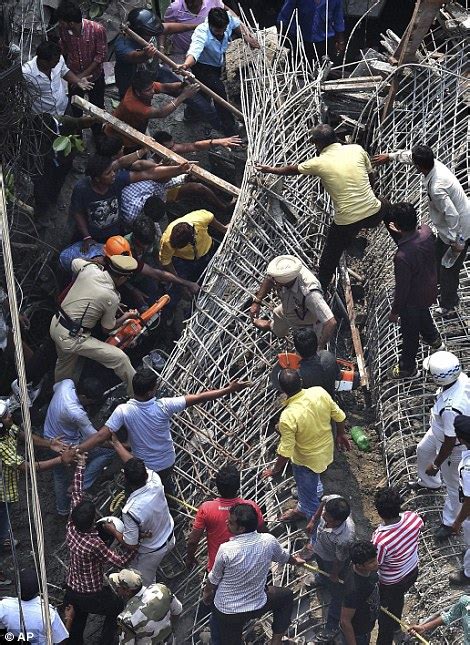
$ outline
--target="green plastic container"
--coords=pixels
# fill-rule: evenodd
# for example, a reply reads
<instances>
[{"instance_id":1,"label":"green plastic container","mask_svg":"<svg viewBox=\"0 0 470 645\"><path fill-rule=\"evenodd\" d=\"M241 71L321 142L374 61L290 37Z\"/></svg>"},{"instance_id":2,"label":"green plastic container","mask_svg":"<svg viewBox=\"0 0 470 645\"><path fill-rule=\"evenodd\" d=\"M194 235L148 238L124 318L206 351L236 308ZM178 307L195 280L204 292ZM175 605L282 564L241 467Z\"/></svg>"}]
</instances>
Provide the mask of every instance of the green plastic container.
<instances>
[{"instance_id":1,"label":"green plastic container","mask_svg":"<svg viewBox=\"0 0 470 645\"><path fill-rule=\"evenodd\" d=\"M364 431L362 427L358 426L353 426L351 429L351 435L352 439L361 451L366 452L370 452L370 444L369 439L367 435Z\"/></svg>"}]
</instances>

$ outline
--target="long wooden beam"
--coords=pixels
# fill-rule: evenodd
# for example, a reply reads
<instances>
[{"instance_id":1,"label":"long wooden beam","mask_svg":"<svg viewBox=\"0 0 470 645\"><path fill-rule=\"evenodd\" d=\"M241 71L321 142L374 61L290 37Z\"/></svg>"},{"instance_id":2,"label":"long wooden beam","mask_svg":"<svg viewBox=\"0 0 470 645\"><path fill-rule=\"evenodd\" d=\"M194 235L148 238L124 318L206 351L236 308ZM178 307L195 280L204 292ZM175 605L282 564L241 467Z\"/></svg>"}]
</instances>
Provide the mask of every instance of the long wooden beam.
<instances>
[{"instance_id":1,"label":"long wooden beam","mask_svg":"<svg viewBox=\"0 0 470 645\"><path fill-rule=\"evenodd\" d=\"M178 74L193 83L197 82L201 90L206 94L212 98L214 102L218 103L231 112L239 119L243 122L244 120L243 113L234 106L220 96L210 88L199 81L191 72L180 69L178 64L157 49L155 56ZM151 44L127 26L123 24L121 26L122 31L129 37L144 48Z\"/></svg>"},{"instance_id":2,"label":"long wooden beam","mask_svg":"<svg viewBox=\"0 0 470 645\"><path fill-rule=\"evenodd\" d=\"M113 116L104 110L94 105L88 101L76 95L72 99L72 104L96 118L102 122L111 125L115 131L128 137L138 144L155 152L162 160L176 164L187 163L186 159L176 153L156 142L153 138L143 134L134 128ZM190 174L204 182L233 196L239 197L241 190L237 187L196 165L192 164Z\"/></svg>"},{"instance_id":3,"label":"long wooden beam","mask_svg":"<svg viewBox=\"0 0 470 645\"><path fill-rule=\"evenodd\" d=\"M416 0L414 11L411 19L407 27L393 56L394 60L399 67L408 63L414 62L416 55L418 49L433 23L442 6L447 4L452 0ZM385 119L393 107L394 100L399 88L400 82L399 74L395 74L392 80L388 95L384 104L382 115L382 119Z\"/></svg>"}]
</instances>

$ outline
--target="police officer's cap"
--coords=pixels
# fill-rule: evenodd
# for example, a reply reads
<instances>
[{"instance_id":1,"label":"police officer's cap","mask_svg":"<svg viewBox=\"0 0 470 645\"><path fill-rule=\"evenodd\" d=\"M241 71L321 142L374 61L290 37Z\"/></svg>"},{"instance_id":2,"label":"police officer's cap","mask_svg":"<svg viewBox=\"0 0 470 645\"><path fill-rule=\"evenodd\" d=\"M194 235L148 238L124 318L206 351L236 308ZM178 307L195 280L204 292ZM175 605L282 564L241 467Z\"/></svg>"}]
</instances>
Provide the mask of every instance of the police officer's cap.
<instances>
[{"instance_id":1,"label":"police officer's cap","mask_svg":"<svg viewBox=\"0 0 470 645\"><path fill-rule=\"evenodd\" d=\"M133 274L136 270L138 266L138 262L134 257L118 255L114 255L105 259L107 263L112 272L118 275L123 276L129 276Z\"/></svg>"},{"instance_id":2,"label":"police officer's cap","mask_svg":"<svg viewBox=\"0 0 470 645\"><path fill-rule=\"evenodd\" d=\"M110 574L108 578L110 585L114 590L121 588L134 590L142 588L143 582L142 575L138 571L131 569L124 569L119 572Z\"/></svg>"},{"instance_id":3,"label":"police officer's cap","mask_svg":"<svg viewBox=\"0 0 470 645\"><path fill-rule=\"evenodd\" d=\"M454 427L457 437L469 442L470 442L470 416L464 415L456 415L454 422Z\"/></svg>"},{"instance_id":4,"label":"police officer's cap","mask_svg":"<svg viewBox=\"0 0 470 645\"><path fill-rule=\"evenodd\" d=\"M277 282L281 284L287 284L295 280L300 273L302 268L302 262L297 257L290 255L282 255L275 258L268 264L267 271L268 276L272 277Z\"/></svg>"}]
</instances>

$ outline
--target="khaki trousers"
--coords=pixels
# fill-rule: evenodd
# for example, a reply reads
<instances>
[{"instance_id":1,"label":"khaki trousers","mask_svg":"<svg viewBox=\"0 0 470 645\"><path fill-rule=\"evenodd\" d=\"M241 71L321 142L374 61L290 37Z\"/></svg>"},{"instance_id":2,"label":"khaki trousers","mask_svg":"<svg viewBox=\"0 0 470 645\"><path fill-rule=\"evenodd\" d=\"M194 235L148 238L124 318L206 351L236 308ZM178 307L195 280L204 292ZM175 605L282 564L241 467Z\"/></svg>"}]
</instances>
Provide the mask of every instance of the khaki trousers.
<instances>
[{"instance_id":1,"label":"khaki trousers","mask_svg":"<svg viewBox=\"0 0 470 645\"><path fill-rule=\"evenodd\" d=\"M323 326L310 311L307 310L305 317L302 321L293 308L284 310L283 306L279 305L273 310L272 331L277 337L284 337L288 335L291 328L313 327L318 339L320 338Z\"/></svg>"},{"instance_id":2,"label":"khaki trousers","mask_svg":"<svg viewBox=\"0 0 470 645\"><path fill-rule=\"evenodd\" d=\"M117 375L126 385L129 396L133 396L132 380L135 372L127 355L120 349L97 339L88 334L81 334L73 338L69 336L69 331L58 322L56 317L53 317L50 328L50 335L56 346L57 354L57 361L55 369L55 382L68 378L72 378L78 361L80 357L89 358L114 371Z\"/></svg>"}]
</instances>

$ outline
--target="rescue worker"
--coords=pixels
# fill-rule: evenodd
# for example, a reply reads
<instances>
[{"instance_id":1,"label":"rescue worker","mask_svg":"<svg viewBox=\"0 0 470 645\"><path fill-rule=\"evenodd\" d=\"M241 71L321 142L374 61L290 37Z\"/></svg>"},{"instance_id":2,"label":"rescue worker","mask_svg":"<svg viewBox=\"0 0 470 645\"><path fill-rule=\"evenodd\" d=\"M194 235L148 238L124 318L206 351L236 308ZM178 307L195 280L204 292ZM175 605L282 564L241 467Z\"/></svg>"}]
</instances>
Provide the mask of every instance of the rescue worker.
<instances>
[{"instance_id":1,"label":"rescue worker","mask_svg":"<svg viewBox=\"0 0 470 645\"><path fill-rule=\"evenodd\" d=\"M72 270L76 277L60 306L58 312L51 321L50 334L55 343L58 356L55 371L55 382L72 377L79 357L85 357L96 361L108 368L113 369L118 377L126 384L129 395L133 394L132 381L135 371L127 355L121 350L91 336L92 329L100 322L103 332L108 334L136 315L136 311L129 311L116 319L116 314L120 301L118 289L133 275L138 265L136 260L129 255L114 255L104 258L103 265L80 259L72 260Z\"/></svg>"},{"instance_id":2,"label":"rescue worker","mask_svg":"<svg viewBox=\"0 0 470 645\"><path fill-rule=\"evenodd\" d=\"M439 489L443 480L447 490L442 516L442 523L435 533L436 539L441 540L452 535L454 522L460 510L458 486L458 465L461 459L463 447L457 440L453 423L457 415L470 413L470 381L467 375L463 373L458 357L448 351L438 351L423 361L423 368L429 372L434 383L440 386L437 392L436 401L430 412L430 428L417 446L417 460L418 480L411 485L415 489Z\"/></svg>"},{"instance_id":3,"label":"rescue worker","mask_svg":"<svg viewBox=\"0 0 470 645\"><path fill-rule=\"evenodd\" d=\"M182 604L165 585L159 583L143 586L142 574L132 569L124 569L117 573L112 573L108 577L111 588L122 599L128 603L118 617L118 626L122 629L119 642L123 645L128 643L147 642L154 644L166 642L166 640L171 634L176 621L182 610Z\"/></svg>"},{"instance_id":4,"label":"rescue worker","mask_svg":"<svg viewBox=\"0 0 470 645\"><path fill-rule=\"evenodd\" d=\"M463 444L465 448L461 455L461 460L458 467L459 485L459 498L462 503L459 513L452 526L453 532L458 536L463 526L464 539L466 550L464 555L463 566L461 570L451 573L449 577L449 583L452 585L470 585L470 416L464 415L457 415L454 421L454 427L457 439Z\"/></svg>"},{"instance_id":5,"label":"rescue worker","mask_svg":"<svg viewBox=\"0 0 470 645\"><path fill-rule=\"evenodd\" d=\"M330 308L325 301L320 283L314 274L295 256L287 255L282 255L272 259L267 268L267 274L256 294L250 309L250 315L254 324L258 329L271 331L278 337L287 336L290 328L310 327L314 329L318 339L318 349L324 349L332 335L336 326L336 321ZM261 304L263 300L273 289L277 289L281 299L281 304L274 309L272 321L259 318Z\"/></svg>"}]
</instances>

